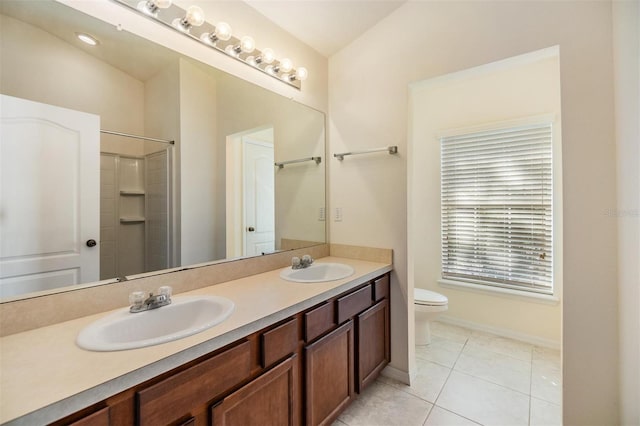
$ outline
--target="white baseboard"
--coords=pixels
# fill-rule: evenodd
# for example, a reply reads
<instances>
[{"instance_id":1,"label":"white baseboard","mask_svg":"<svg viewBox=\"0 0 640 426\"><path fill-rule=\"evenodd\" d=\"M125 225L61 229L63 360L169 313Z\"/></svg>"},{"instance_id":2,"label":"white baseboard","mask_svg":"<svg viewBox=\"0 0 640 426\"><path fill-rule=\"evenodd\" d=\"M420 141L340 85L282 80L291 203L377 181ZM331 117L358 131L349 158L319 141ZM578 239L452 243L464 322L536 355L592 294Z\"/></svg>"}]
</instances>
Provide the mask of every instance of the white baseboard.
<instances>
[{"instance_id":1,"label":"white baseboard","mask_svg":"<svg viewBox=\"0 0 640 426\"><path fill-rule=\"evenodd\" d=\"M436 320L440 322L463 327L478 331L486 332L521 341L538 346L559 350L561 347L561 343L553 340L541 338L536 336L518 332L511 330L457 318L445 315L440 315Z\"/></svg>"},{"instance_id":2,"label":"white baseboard","mask_svg":"<svg viewBox=\"0 0 640 426\"><path fill-rule=\"evenodd\" d=\"M380 374L383 376L396 380L405 384L410 385L412 378L408 372L398 369L389 365L387 365Z\"/></svg>"}]
</instances>

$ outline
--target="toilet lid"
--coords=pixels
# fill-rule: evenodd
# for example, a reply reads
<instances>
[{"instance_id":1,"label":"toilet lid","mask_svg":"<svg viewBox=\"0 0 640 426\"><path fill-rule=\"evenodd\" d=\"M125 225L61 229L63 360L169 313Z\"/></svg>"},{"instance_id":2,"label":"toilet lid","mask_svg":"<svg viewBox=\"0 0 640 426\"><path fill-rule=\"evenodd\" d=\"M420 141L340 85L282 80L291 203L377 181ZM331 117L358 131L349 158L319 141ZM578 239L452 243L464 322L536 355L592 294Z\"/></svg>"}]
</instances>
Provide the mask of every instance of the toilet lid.
<instances>
[{"instance_id":1,"label":"toilet lid","mask_svg":"<svg viewBox=\"0 0 640 426\"><path fill-rule=\"evenodd\" d=\"M448 302L448 298L441 294L431 291L424 289L414 288L414 302L417 304L424 305L437 306L446 305Z\"/></svg>"}]
</instances>

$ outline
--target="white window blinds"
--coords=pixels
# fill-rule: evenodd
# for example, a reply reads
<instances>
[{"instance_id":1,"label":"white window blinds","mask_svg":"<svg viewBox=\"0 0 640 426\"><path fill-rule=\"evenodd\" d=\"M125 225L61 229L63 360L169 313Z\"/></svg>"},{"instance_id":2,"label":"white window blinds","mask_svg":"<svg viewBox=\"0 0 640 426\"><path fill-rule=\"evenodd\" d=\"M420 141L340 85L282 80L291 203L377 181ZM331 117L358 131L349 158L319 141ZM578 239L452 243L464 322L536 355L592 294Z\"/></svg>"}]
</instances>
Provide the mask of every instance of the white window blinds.
<instances>
[{"instance_id":1,"label":"white window blinds","mask_svg":"<svg viewBox=\"0 0 640 426\"><path fill-rule=\"evenodd\" d=\"M442 278L551 294L553 289L552 258L552 126L548 124L523 126L451 136L441 138L441 214Z\"/></svg>"}]
</instances>

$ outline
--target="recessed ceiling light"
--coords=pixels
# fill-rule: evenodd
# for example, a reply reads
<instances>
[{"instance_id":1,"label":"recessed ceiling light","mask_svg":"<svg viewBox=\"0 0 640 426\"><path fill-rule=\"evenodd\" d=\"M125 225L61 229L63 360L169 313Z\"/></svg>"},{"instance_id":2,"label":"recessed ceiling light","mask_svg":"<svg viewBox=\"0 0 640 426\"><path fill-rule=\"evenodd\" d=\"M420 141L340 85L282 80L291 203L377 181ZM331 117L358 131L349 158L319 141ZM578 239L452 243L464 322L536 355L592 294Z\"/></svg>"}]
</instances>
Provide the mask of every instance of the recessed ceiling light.
<instances>
[{"instance_id":1,"label":"recessed ceiling light","mask_svg":"<svg viewBox=\"0 0 640 426\"><path fill-rule=\"evenodd\" d=\"M80 33L76 32L76 35L78 39L87 44L93 46L99 45L99 41L94 37L88 34L84 33Z\"/></svg>"}]
</instances>

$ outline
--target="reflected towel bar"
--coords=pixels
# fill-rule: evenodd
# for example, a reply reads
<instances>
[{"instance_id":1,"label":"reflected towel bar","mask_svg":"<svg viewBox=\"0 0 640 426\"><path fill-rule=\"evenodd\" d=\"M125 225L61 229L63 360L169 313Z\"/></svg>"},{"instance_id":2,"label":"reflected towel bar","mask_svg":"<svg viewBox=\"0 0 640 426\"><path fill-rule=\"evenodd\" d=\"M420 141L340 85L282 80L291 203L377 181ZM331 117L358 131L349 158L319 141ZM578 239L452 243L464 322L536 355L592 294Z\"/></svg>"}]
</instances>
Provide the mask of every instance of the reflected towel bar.
<instances>
[{"instance_id":1,"label":"reflected towel bar","mask_svg":"<svg viewBox=\"0 0 640 426\"><path fill-rule=\"evenodd\" d=\"M109 134L119 136L120 136L137 139L150 141L164 143L172 145L176 143L172 140L167 140L155 138L136 135L129 134L125 133L101 129L100 132L101 133Z\"/></svg>"},{"instance_id":2,"label":"reflected towel bar","mask_svg":"<svg viewBox=\"0 0 640 426\"><path fill-rule=\"evenodd\" d=\"M275 162L274 165L281 169L287 164L297 163L309 161L315 161L316 164L320 164L321 160L321 157L309 157L307 158L298 159L280 162Z\"/></svg>"},{"instance_id":3,"label":"reflected towel bar","mask_svg":"<svg viewBox=\"0 0 640 426\"><path fill-rule=\"evenodd\" d=\"M388 147L375 149L358 151L339 153L334 154L334 157L341 161L343 160L345 156L351 155L355 155L371 153L380 152L387 152L390 154L397 154L398 150L397 151L397 146L390 146Z\"/></svg>"}]
</instances>

